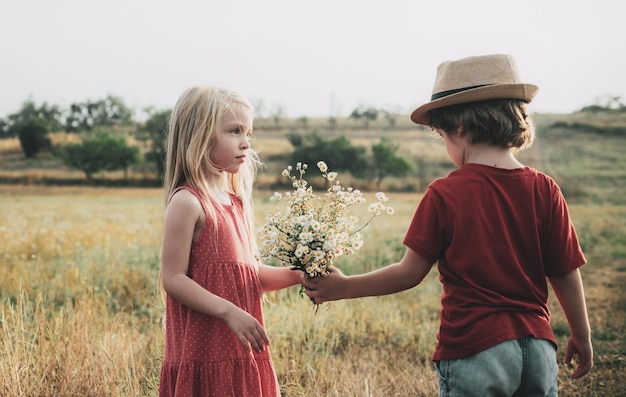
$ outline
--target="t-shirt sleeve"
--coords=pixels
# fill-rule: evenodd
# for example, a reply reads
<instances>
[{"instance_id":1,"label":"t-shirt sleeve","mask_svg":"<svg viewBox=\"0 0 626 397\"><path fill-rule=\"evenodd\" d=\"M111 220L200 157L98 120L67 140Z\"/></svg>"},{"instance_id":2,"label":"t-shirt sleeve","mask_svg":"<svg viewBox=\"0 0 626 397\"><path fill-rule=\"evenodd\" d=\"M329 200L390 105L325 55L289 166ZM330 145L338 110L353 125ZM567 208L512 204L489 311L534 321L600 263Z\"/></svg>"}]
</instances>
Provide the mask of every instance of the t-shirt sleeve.
<instances>
[{"instance_id":1,"label":"t-shirt sleeve","mask_svg":"<svg viewBox=\"0 0 626 397\"><path fill-rule=\"evenodd\" d=\"M431 264L437 261L440 257L444 249L444 239L442 239L443 232L441 226L440 218L443 214L444 209L439 196L434 190L429 188L426 192L418 205L403 241L403 244L428 260Z\"/></svg>"},{"instance_id":2,"label":"t-shirt sleeve","mask_svg":"<svg viewBox=\"0 0 626 397\"><path fill-rule=\"evenodd\" d=\"M552 195L553 206L548 238L544 246L544 252L543 256L546 276L563 276L578 268L586 263L586 259L580 246L577 234L569 213L567 204L559 188L554 184Z\"/></svg>"}]
</instances>

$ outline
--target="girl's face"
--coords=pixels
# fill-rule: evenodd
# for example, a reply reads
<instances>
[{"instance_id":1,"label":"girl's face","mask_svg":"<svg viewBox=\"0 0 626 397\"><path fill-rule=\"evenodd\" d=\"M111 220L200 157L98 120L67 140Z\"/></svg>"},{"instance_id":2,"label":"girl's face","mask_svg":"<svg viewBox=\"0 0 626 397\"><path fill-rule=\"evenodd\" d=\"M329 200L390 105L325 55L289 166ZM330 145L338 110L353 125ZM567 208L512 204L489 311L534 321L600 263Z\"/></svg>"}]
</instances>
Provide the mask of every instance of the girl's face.
<instances>
[{"instance_id":1,"label":"girl's face","mask_svg":"<svg viewBox=\"0 0 626 397\"><path fill-rule=\"evenodd\" d=\"M222 119L222 123L217 134L217 141L209 157L218 169L229 173L237 173L246 160L246 153L250 146L249 140L252 134L253 122L252 112L243 105L234 105L231 112L227 112Z\"/></svg>"}]
</instances>

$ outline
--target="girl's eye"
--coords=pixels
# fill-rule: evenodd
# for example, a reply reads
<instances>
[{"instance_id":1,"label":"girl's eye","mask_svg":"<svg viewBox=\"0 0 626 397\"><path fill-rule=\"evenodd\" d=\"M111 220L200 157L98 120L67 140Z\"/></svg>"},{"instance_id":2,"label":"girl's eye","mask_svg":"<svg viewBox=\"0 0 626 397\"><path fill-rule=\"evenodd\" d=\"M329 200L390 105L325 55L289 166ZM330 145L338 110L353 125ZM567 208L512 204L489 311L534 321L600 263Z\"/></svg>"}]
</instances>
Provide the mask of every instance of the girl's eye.
<instances>
[{"instance_id":1,"label":"girl's eye","mask_svg":"<svg viewBox=\"0 0 626 397\"><path fill-rule=\"evenodd\" d=\"M234 134L238 134L240 133L240 129L238 128L234 128L230 130L230 133Z\"/></svg>"}]
</instances>

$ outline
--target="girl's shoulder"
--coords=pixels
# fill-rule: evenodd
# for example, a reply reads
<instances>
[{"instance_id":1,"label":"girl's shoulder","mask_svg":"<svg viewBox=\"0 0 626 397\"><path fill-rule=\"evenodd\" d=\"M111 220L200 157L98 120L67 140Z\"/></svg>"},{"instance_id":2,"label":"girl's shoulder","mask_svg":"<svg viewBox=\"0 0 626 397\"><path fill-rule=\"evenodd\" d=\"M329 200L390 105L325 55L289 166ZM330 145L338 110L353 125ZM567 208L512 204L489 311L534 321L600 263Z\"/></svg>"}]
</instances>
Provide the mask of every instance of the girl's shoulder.
<instances>
[{"instance_id":1,"label":"girl's shoulder","mask_svg":"<svg viewBox=\"0 0 626 397\"><path fill-rule=\"evenodd\" d=\"M165 210L164 221L164 233L171 239L184 239L188 237L195 241L205 228L207 218L203 206L198 198L189 189L177 189L171 196ZM188 234L191 229L193 234Z\"/></svg>"},{"instance_id":2,"label":"girl's shoulder","mask_svg":"<svg viewBox=\"0 0 626 397\"><path fill-rule=\"evenodd\" d=\"M180 187L173 192L170 198L170 203L175 200L181 202L186 202L190 203L195 201L197 204L201 204L197 194L192 189L182 186L184 187Z\"/></svg>"},{"instance_id":3,"label":"girl's shoulder","mask_svg":"<svg viewBox=\"0 0 626 397\"><path fill-rule=\"evenodd\" d=\"M201 202L199 197L190 190L185 188L180 188L173 193L169 200L167 207L168 211L181 212L186 212L196 214L204 214L204 209Z\"/></svg>"}]
</instances>

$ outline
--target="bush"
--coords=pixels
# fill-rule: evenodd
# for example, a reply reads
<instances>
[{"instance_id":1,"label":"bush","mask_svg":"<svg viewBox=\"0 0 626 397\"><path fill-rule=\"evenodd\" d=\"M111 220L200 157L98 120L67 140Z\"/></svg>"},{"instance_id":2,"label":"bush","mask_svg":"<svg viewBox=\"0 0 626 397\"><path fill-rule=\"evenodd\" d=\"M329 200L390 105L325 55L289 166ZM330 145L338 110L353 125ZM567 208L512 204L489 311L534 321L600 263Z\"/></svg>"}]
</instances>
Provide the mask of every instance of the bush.
<instances>
[{"instance_id":1,"label":"bush","mask_svg":"<svg viewBox=\"0 0 626 397\"><path fill-rule=\"evenodd\" d=\"M131 165L139 163L141 159L140 153L138 147L130 147L123 136L117 136L109 133L101 132L86 139L81 143L77 144L70 144L65 146L62 151L62 160L67 166L81 170L85 175L88 180L92 180L95 173L106 170L110 171L124 169L125 171L125 177L128 169Z\"/></svg>"},{"instance_id":2,"label":"bush","mask_svg":"<svg viewBox=\"0 0 626 397\"><path fill-rule=\"evenodd\" d=\"M291 155L291 164L299 162L305 163L311 166L315 165L318 161L322 160L326 162L331 170L336 171L347 171L357 177L365 176L368 166L364 156L367 148L359 146L353 146L345 136L342 136L332 140L326 140L315 132L307 138L307 143L297 147Z\"/></svg>"},{"instance_id":3,"label":"bush","mask_svg":"<svg viewBox=\"0 0 626 397\"><path fill-rule=\"evenodd\" d=\"M39 123L32 122L22 125L18 130L18 135L22 150L27 158L32 158L42 150L51 148L51 142L49 138L47 129Z\"/></svg>"},{"instance_id":4,"label":"bush","mask_svg":"<svg viewBox=\"0 0 626 397\"><path fill-rule=\"evenodd\" d=\"M147 143L147 151L145 160L155 164L155 169L159 177L163 177L165 169L165 164L168 126L171 110L155 111L150 109L149 113L150 115L146 122L138 126L136 137L141 140Z\"/></svg>"},{"instance_id":5,"label":"bush","mask_svg":"<svg viewBox=\"0 0 626 397\"><path fill-rule=\"evenodd\" d=\"M391 138L383 137L378 144L372 145L373 159L373 172L375 176L376 186L379 187L386 176L393 176L402 177L406 175L416 167L408 160L398 154L399 145L394 143Z\"/></svg>"}]
</instances>

